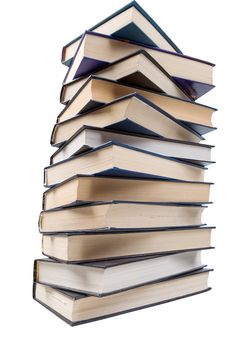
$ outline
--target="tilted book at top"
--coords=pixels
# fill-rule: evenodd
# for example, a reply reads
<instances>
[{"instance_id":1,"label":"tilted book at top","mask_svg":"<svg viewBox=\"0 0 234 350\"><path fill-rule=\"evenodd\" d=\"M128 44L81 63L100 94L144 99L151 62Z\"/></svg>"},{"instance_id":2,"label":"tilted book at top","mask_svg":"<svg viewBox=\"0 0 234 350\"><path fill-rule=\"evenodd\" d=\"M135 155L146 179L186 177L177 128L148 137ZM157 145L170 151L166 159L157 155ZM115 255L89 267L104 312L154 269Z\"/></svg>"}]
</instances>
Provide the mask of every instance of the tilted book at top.
<instances>
[{"instance_id":1,"label":"tilted book at top","mask_svg":"<svg viewBox=\"0 0 234 350\"><path fill-rule=\"evenodd\" d=\"M181 53L181 51L158 25L144 10L136 1L133 1L128 4L88 30L120 38L136 42L147 45L155 46L160 48L174 52ZM82 34L76 38L63 47L62 56L62 62L67 65L70 65L82 38Z\"/></svg>"}]
</instances>

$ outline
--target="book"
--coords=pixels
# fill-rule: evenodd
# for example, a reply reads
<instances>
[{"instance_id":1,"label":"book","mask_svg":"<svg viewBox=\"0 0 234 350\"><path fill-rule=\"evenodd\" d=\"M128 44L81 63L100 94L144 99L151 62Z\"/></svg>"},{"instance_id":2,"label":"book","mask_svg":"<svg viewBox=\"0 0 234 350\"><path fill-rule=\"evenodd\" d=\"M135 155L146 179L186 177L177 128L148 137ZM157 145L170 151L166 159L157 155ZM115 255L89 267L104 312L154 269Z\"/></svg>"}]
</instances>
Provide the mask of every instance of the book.
<instances>
[{"instance_id":1,"label":"book","mask_svg":"<svg viewBox=\"0 0 234 350\"><path fill-rule=\"evenodd\" d=\"M35 276L35 281L41 283L68 290L101 297L113 293L132 288L151 282L173 277L180 274L186 273L203 268L201 260L201 250L186 252L176 253L146 257L128 258L101 261L97 261L82 263L75 263L71 264L58 262L51 259L37 259L34 264Z\"/></svg>"},{"instance_id":2,"label":"book","mask_svg":"<svg viewBox=\"0 0 234 350\"><path fill-rule=\"evenodd\" d=\"M153 229L124 230L117 230L107 231L99 230L95 232L84 231L73 233L55 233L42 235L42 251L44 255L59 261L70 262L77 262L119 258L128 257L132 257L150 255L188 250L203 249L208 249L212 248L211 243L211 233L214 227L202 226L195 226L193 227L184 227L165 229L151 228Z\"/></svg>"},{"instance_id":3,"label":"book","mask_svg":"<svg viewBox=\"0 0 234 350\"><path fill-rule=\"evenodd\" d=\"M192 203L180 204L182 203L149 203L122 201L105 201L107 202L94 203L62 208L51 209L46 211L42 211L39 218L39 229L41 233L60 232L73 232L85 230L93 231L102 229L107 231L114 229L127 229L160 227L166 227L191 226L202 225L201 217L203 211L206 206Z\"/></svg>"},{"instance_id":4,"label":"book","mask_svg":"<svg viewBox=\"0 0 234 350\"><path fill-rule=\"evenodd\" d=\"M195 272L159 282L148 284L125 291L102 297L90 296L79 293L67 291L37 283L34 284L33 293L33 298L72 326L97 320L137 310L190 296L204 292L209 291L208 282L209 272L213 270L204 269Z\"/></svg>"},{"instance_id":5,"label":"book","mask_svg":"<svg viewBox=\"0 0 234 350\"><path fill-rule=\"evenodd\" d=\"M43 199L43 210L53 209L59 207L72 206L75 204L81 204L95 202L118 200L122 201L145 202L162 202L201 203L208 203L211 183L197 182L189 182L152 179L127 178L115 177L81 176L77 175L55 186L44 192Z\"/></svg>"},{"instance_id":6,"label":"book","mask_svg":"<svg viewBox=\"0 0 234 350\"><path fill-rule=\"evenodd\" d=\"M172 77L175 80L187 91L189 95L194 95L195 99L200 97L205 93L209 91L214 87L213 84L212 75L214 64L200 59L160 49L155 47L129 42L98 33L90 32L86 31L84 34L63 82L67 83L81 76L91 73L102 66L122 58L127 55L129 55L138 50L143 49L151 55Z\"/></svg>"},{"instance_id":7,"label":"book","mask_svg":"<svg viewBox=\"0 0 234 350\"><path fill-rule=\"evenodd\" d=\"M181 85L175 80L144 50L141 50L134 53L112 63L104 66L92 73L93 75L120 82L124 82L133 86L151 89L153 91L164 93L187 100L194 99L187 92L182 89ZM72 81L70 83L63 85L61 92L61 97L60 102L66 104L85 83L88 79L90 75L88 74Z\"/></svg>"},{"instance_id":8,"label":"book","mask_svg":"<svg viewBox=\"0 0 234 350\"><path fill-rule=\"evenodd\" d=\"M202 134L215 130L212 126L196 124L190 122L190 126L185 122L175 118L170 114L156 105L152 103L147 99L135 93L123 96L101 106L78 115L62 122L56 123L53 129L51 137L51 145L58 146L65 142L76 132L84 126L88 126L106 128L121 131L126 131L130 133L136 133L145 135L160 136L164 138L192 142L199 142L205 138L200 134ZM190 109L189 113L191 119L192 112ZM209 125L212 122L207 120ZM169 104L165 107L168 108Z\"/></svg>"},{"instance_id":9,"label":"book","mask_svg":"<svg viewBox=\"0 0 234 350\"><path fill-rule=\"evenodd\" d=\"M133 133L133 134L116 130L98 128L87 126L82 127L65 142L50 158L50 165L67 159L72 156L88 151L111 141L124 144L162 155L176 158L193 163L203 165L208 165L212 163L211 158L211 152L213 146L205 144L181 141L170 139ZM176 132L176 128L172 128L172 133ZM147 113L144 113L144 119L145 119Z\"/></svg>"},{"instance_id":10,"label":"book","mask_svg":"<svg viewBox=\"0 0 234 350\"><path fill-rule=\"evenodd\" d=\"M209 291L208 278L210 271L201 259L202 251L213 249L211 238L212 231L215 227L207 226L204 212L210 203L209 196L213 183L205 181L205 173L208 166L214 163L211 156L213 146L203 143L207 134L216 130L211 119L216 109L195 101L213 88L213 63L183 54L165 33L134 0L63 47L62 62L68 66L60 94L60 101L63 105L52 131L50 143L56 148L50 158L50 163L44 170L44 184L47 188L43 194L42 208L37 225L41 234L43 259L35 259L34 265L33 298L41 304L71 325L82 324Z\"/></svg>"},{"instance_id":11,"label":"book","mask_svg":"<svg viewBox=\"0 0 234 350\"><path fill-rule=\"evenodd\" d=\"M118 37L128 40L148 45L156 46L168 50L181 53L181 51L158 25L145 11L135 0L130 3L89 29L89 31L93 31ZM82 38L82 34L63 47L62 54L62 64L70 65Z\"/></svg>"},{"instance_id":12,"label":"book","mask_svg":"<svg viewBox=\"0 0 234 350\"><path fill-rule=\"evenodd\" d=\"M200 182L204 181L204 173L207 168L200 165L182 161L177 159L168 157L147 151L138 148L132 147L114 142L109 142L90 151L86 152L49 166L44 169L44 182L45 186L53 186L69 178L79 174L88 175L123 176L131 177L154 178L159 178L189 181L196 181Z\"/></svg>"},{"instance_id":13,"label":"book","mask_svg":"<svg viewBox=\"0 0 234 350\"><path fill-rule=\"evenodd\" d=\"M72 118L79 114L105 104L121 97L134 93L142 96L162 110L175 118L184 122L200 134L203 134L212 131L212 125L211 118L216 109L190 101L180 99L169 95L153 92L151 90L136 88L126 84L113 81L99 77L91 76L79 91L74 96L57 117L57 122L61 122Z\"/></svg>"},{"instance_id":14,"label":"book","mask_svg":"<svg viewBox=\"0 0 234 350\"><path fill-rule=\"evenodd\" d=\"M204 181L204 172L207 168L200 165L182 161L174 158L163 156L159 154L146 151L139 148L132 147L111 141L92 150L78 155L57 163L50 165L44 169L44 186L51 187L76 175L97 175L120 176L134 177L151 178L158 178L179 180L188 181Z\"/></svg>"}]
</instances>

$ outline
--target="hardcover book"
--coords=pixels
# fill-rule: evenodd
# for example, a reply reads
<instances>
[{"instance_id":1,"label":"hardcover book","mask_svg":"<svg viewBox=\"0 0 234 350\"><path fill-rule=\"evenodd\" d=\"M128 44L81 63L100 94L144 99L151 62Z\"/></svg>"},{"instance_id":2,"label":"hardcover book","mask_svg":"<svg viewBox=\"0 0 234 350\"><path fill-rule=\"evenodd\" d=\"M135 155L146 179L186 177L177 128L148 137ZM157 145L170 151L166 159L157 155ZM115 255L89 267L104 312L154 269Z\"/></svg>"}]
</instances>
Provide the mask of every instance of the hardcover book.
<instances>
[{"instance_id":1,"label":"hardcover book","mask_svg":"<svg viewBox=\"0 0 234 350\"><path fill-rule=\"evenodd\" d=\"M57 123L54 127L51 137L51 144L54 146L59 146L66 141L80 129L85 126L99 127L139 134L156 136L176 140L191 142L199 142L204 139L201 135L213 130L211 120L212 111L200 109L200 114L194 112L193 108L189 108L186 114L184 110L179 117L191 120L193 113L193 117L196 121L203 122L209 125L204 125L177 119L157 105L153 103L148 99L136 93L131 93L104 104L101 106L77 115L62 122ZM110 90L114 93L119 86L104 84L106 88ZM183 102L178 101L178 109L183 107ZM170 105L168 100L168 105L162 106L168 109ZM74 106L79 100L79 96L74 102ZM170 112L176 113L176 110L170 110ZM124 91L127 93L130 91Z\"/></svg>"},{"instance_id":2,"label":"hardcover book","mask_svg":"<svg viewBox=\"0 0 234 350\"><path fill-rule=\"evenodd\" d=\"M149 284L121 292L102 297L88 296L84 294L67 291L37 283L34 284L33 291L33 298L72 326L126 313L137 310L194 295L204 292L209 291L208 282L209 272L212 270L204 269L189 274L181 275L175 278Z\"/></svg>"},{"instance_id":3,"label":"hardcover book","mask_svg":"<svg viewBox=\"0 0 234 350\"><path fill-rule=\"evenodd\" d=\"M201 250L154 256L108 260L95 262L77 263L70 264L58 262L50 259L39 259L35 261L34 269L35 281L41 283L73 291L101 297L116 292L118 292L151 282L155 282L162 279L171 278L177 275L190 272L194 270L198 270L204 267L201 261Z\"/></svg>"},{"instance_id":4,"label":"hardcover book","mask_svg":"<svg viewBox=\"0 0 234 350\"><path fill-rule=\"evenodd\" d=\"M189 182L168 180L148 179L117 177L109 177L77 175L55 186L44 192L43 199L43 210L53 209L59 207L71 206L80 204L97 202L118 200L122 201L145 202L169 202L192 203L208 203L211 183L197 182Z\"/></svg>"},{"instance_id":5,"label":"hardcover book","mask_svg":"<svg viewBox=\"0 0 234 350\"><path fill-rule=\"evenodd\" d=\"M47 187L53 186L74 176L79 174L88 175L122 176L133 177L169 179L188 181L196 181L200 182L204 181L204 173L206 169L204 166L199 165L154 153L137 148L113 142L109 142L85 153L78 155L49 166L44 169L44 183Z\"/></svg>"},{"instance_id":6,"label":"hardcover book","mask_svg":"<svg viewBox=\"0 0 234 350\"><path fill-rule=\"evenodd\" d=\"M145 11L136 1L132 1L127 5L122 8L88 30L110 35L135 42L158 47L171 51L181 53L180 49L179 49L159 26ZM62 56L62 62L67 65L70 65L82 38L82 34L80 36L73 40L63 47Z\"/></svg>"},{"instance_id":7,"label":"hardcover book","mask_svg":"<svg viewBox=\"0 0 234 350\"><path fill-rule=\"evenodd\" d=\"M98 128L87 126L82 127L76 132L51 156L50 163L53 164L67 159L72 156L88 151L111 141L124 144L133 147L170 157L176 158L193 163L203 165L208 165L212 163L211 158L211 151L213 146L191 142L180 141L175 139L171 139L134 133L122 132L115 130ZM171 133L175 134L178 129L183 132L179 126L176 130L176 123ZM144 121L146 118L148 113L144 113ZM160 124L158 119L157 127ZM116 128L116 124L112 126Z\"/></svg>"},{"instance_id":8,"label":"hardcover book","mask_svg":"<svg viewBox=\"0 0 234 350\"><path fill-rule=\"evenodd\" d=\"M150 101L149 102L167 113L177 119L187 123L192 128L200 134L206 133L212 130L211 118L216 109L190 101L180 99L172 96L154 92L151 90L136 88L126 84L120 83L99 77L91 76L79 91L74 96L57 117L57 122L61 122L72 118L81 113L103 105L121 97L134 93L142 96Z\"/></svg>"},{"instance_id":9,"label":"hardcover book","mask_svg":"<svg viewBox=\"0 0 234 350\"><path fill-rule=\"evenodd\" d=\"M194 99L198 98L212 89L213 87L212 75L214 64L203 60L160 49L155 47L128 42L105 35L87 31L84 34L64 80L64 83L68 83L77 78L92 72L108 63L111 63L135 52L142 49L149 53L182 87L189 95L194 96Z\"/></svg>"},{"instance_id":10,"label":"hardcover book","mask_svg":"<svg viewBox=\"0 0 234 350\"><path fill-rule=\"evenodd\" d=\"M92 73L93 75L121 82L124 82L133 86L151 89L153 91L164 93L187 100L191 100L193 96L188 95L188 93L182 89L181 85L175 80L144 50L140 50L119 60L105 66L104 66ZM88 79L90 75L88 75L78 78L67 84L63 85L61 92L60 101L62 103L67 103L84 84Z\"/></svg>"},{"instance_id":11,"label":"hardcover book","mask_svg":"<svg viewBox=\"0 0 234 350\"><path fill-rule=\"evenodd\" d=\"M195 226L191 227L181 227L166 229L160 228L125 230L114 230L110 231L96 230L95 232L83 231L71 233L55 233L43 234L42 239L42 250L44 255L60 261L69 262L77 262L130 257L142 256L181 251L185 251L199 249L207 249L212 248L211 243L211 233L214 227L202 226Z\"/></svg>"},{"instance_id":12,"label":"hardcover book","mask_svg":"<svg viewBox=\"0 0 234 350\"><path fill-rule=\"evenodd\" d=\"M73 232L85 230L95 231L100 230L110 231L117 229L123 230L127 229L159 227L158 228L202 225L202 212L206 206L198 204L189 203L185 204L177 203L150 203L119 201L113 201L109 202L103 202L63 208L53 209L41 212L39 220L39 228L41 233L66 232Z\"/></svg>"}]
</instances>

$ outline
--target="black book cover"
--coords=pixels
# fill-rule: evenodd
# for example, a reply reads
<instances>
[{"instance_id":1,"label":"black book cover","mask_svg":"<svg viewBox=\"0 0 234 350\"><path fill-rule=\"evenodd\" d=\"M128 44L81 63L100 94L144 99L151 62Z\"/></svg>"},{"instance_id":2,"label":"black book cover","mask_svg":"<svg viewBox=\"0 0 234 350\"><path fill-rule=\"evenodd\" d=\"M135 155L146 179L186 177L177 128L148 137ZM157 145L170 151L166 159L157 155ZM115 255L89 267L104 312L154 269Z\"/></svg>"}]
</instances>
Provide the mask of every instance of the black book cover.
<instances>
[{"instance_id":1,"label":"black book cover","mask_svg":"<svg viewBox=\"0 0 234 350\"><path fill-rule=\"evenodd\" d=\"M214 229L217 227L213 226L207 226L208 225L204 224L200 225L181 226L169 227L165 227L135 228L134 229L128 228L124 229L114 228L105 228L93 230L76 230L72 231L54 232L39 232L49 236L52 235L66 236L81 235L91 235L95 234L96 235L100 234L100 235L108 233L109 234L116 234L116 233L120 234L131 233L133 232L137 234L139 232L144 232L165 231L177 230L202 229Z\"/></svg>"},{"instance_id":2,"label":"black book cover","mask_svg":"<svg viewBox=\"0 0 234 350\"><path fill-rule=\"evenodd\" d=\"M134 7L152 24L155 28L168 42L175 50L177 52L182 54L181 50L176 46L173 42L159 26L146 12L136 1L131 2L103 20L95 25L88 30L91 31L95 31L96 28L102 25L110 20L114 17L118 16L118 15L132 7ZM65 62L64 59L64 54L65 48L82 38L82 35L81 35L71 41L63 47L62 54L62 63L67 64L65 65L70 65L71 62ZM153 46L157 46L154 43Z\"/></svg>"},{"instance_id":3,"label":"black book cover","mask_svg":"<svg viewBox=\"0 0 234 350\"><path fill-rule=\"evenodd\" d=\"M122 85L127 87L134 88L133 86L122 82L120 83L116 81L109 79L101 77L98 77L94 75L90 75L89 79L85 82L83 86L79 89L69 102L64 108L58 116L57 118L57 122L59 122L59 118L68 107L76 98L80 93L92 79L105 81L108 82L119 85ZM186 103L189 103L197 105L211 109L214 111L217 111L217 109L203 104L197 103L191 100L184 100L178 97L172 96L170 95L153 91L151 89L141 88L138 87L137 89L151 93L152 93L169 97L169 98L182 101ZM100 102L95 101L92 102L96 102L98 103L98 107L105 105L105 103L104 103L100 106ZM155 108L155 104L149 101L152 105ZM92 105L92 110L95 106L96 105ZM143 97L143 99L147 100L147 104L148 103L147 99ZM160 109L161 112L165 112L164 111ZM80 116L83 113L79 113ZM156 106L157 108L161 108L157 106ZM139 96L137 93L136 94Z\"/></svg>"},{"instance_id":4,"label":"black book cover","mask_svg":"<svg viewBox=\"0 0 234 350\"><path fill-rule=\"evenodd\" d=\"M120 201L114 200L112 201L106 201L90 203L86 203L78 205L71 207L60 207L47 210L41 212L38 223L39 231L39 232L44 233L40 228L40 224L41 216L43 213L50 212L54 212L70 210L74 208L92 206L107 205L124 204L128 203L129 204L143 205L148 206L146 205L165 206L190 207L200 207L207 208L207 204L212 204L212 202L208 202L204 204L205 203L188 203L166 202L153 202L155 203L148 202L144 202L124 201ZM103 231L101 232L118 231L123 231L125 232L129 229L125 228L121 229L113 227L104 227L100 229L98 229ZM86 231L95 232L98 230L94 229L89 229L91 230L84 230ZM78 230L73 231L69 229L69 232L78 232ZM68 232L68 230L64 231L58 231L61 232ZM131 231L133 231L137 230L137 228L135 228ZM164 227L165 230L165 228L170 229L170 227ZM54 233L51 230L50 234ZM176 226L171 226L174 227L178 227ZM146 230L148 229L147 227ZM82 232L84 231L83 229Z\"/></svg>"},{"instance_id":5,"label":"black book cover","mask_svg":"<svg viewBox=\"0 0 234 350\"><path fill-rule=\"evenodd\" d=\"M92 72L92 76L103 70L106 68L112 67L117 64L123 62L128 59L137 55L142 54L158 68L160 69L162 73L176 85L189 99L189 100L193 100L193 99L183 87L161 66L147 51L140 49L140 50L125 56L111 63L107 63L101 67ZM63 103L62 101L63 91L65 86L73 85L73 84L86 78L90 76L89 72L88 74L84 75L83 76L73 80L71 82L65 83L62 87L60 95L60 102ZM165 93L160 88L151 83L147 88L148 90L152 90L152 92L156 92ZM134 82L126 80L126 84L129 84L134 87ZM141 83L140 85L136 84L135 87L138 88L144 88L143 84ZM124 83L125 81L121 79L122 80L119 80L120 83ZM140 78L143 79L142 75Z\"/></svg>"},{"instance_id":6,"label":"black book cover","mask_svg":"<svg viewBox=\"0 0 234 350\"><path fill-rule=\"evenodd\" d=\"M162 137L159 135L152 135L139 133L134 131L134 124L133 127L133 132L118 130L116 123L115 125L112 125L112 128L102 128L85 125L79 129L64 143L60 147L60 148L55 151L50 158L50 165L53 165L53 158L62 150L73 140L81 133L86 130L90 130L117 134L129 136L138 137L144 139L149 139L162 142L176 143L185 145L198 146L204 148L208 148L210 149L214 147L213 145L203 144L188 141L176 140L168 138ZM178 157L173 157L173 159L179 159L183 160L188 163L197 164L204 166L215 163L214 161L201 160L189 159ZM78 154L82 154L95 148L92 147L85 146L87 147ZM191 129L190 131L195 134L197 134ZM131 121L130 120L129 123L136 124ZM188 128L185 126L186 130ZM120 123L123 125L123 122ZM71 156L75 156L75 154Z\"/></svg>"},{"instance_id":7,"label":"black book cover","mask_svg":"<svg viewBox=\"0 0 234 350\"><path fill-rule=\"evenodd\" d=\"M179 125L195 135L202 140L204 140L203 134L216 130L216 128L200 124L193 123L180 120L174 117L146 98L142 96L137 93L131 93L124 96L122 96L110 102L101 104L101 106L99 102L91 108L93 109L78 113L79 114L69 119L64 121L58 122L58 119L64 110L60 113L57 119L57 123L54 125L51 136L50 142L52 146L57 147L61 146L61 143L55 144L53 141L56 130L58 126L66 124L78 118L101 109L107 107L124 100L129 99L134 97L156 110ZM147 129L142 126L131 121L126 119L126 121L120 123L114 124L104 129L122 132L126 132L132 135L141 135L144 137L162 137L149 129ZM91 79L98 79L110 81L113 83L118 83L101 77L90 76L88 80L81 88L71 100L72 101L79 91L83 89ZM213 108L207 107L215 111L217 110ZM128 85L121 83L121 85L128 86ZM178 99L178 98L170 96L170 97ZM185 142L183 141L178 141L179 142ZM147 90L149 92L153 92L148 90Z\"/></svg>"},{"instance_id":8,"label":"black book cover","mask_svg":"<svg viewBox=\"0 0 234 350\"><path fill-rule=\"evenodd\" d=\"M114 316L120 315L129 312L131 312L150 307L181 299L187 297L195 295L211 290L211 288L207 288L198 292L185 295L175 298L165 300L157 303L146 305L139 307L126 310L112 314L106 315L100 317L96 317L91 319L86 320L77 322L72 322L64 317L60 314L40 301L35 298L35 291L36 285L34 282L33 287L33 298L42 305L59 317L70 325L73 326L91 322L94 321L107 318ZM93 298L93 296L88 296L84 294L65 291L65 290L57 288L53 288L75 301L86 297L86 298L90 297ZM188 277L194 274L206 273L207 272L214 271L211 269L201 269L203 270L194 271L190 273L181 275L174 278L173 279ZM157 282L156 283L159 283L164 281L166 280L162 280ZM150 284L156 284L154 282Z\"/></svg>"},{"instance_id":9,"label":"black book cover","mask_svg":"<svg viewBox=\"0 0 234 350\"><path fill-rule=\"evenodd\" d=\"M201 165L192 163L185 161L172 157L162 155L155 152L148 151L138 148L128 145L124 144L114 141L110 141L106 143L87 151L81 154L76 155L64 160L60 161L55 164L50 165L46 167L45 166L45 170L55 166L59 164L65 163L70 161L73 159L81 157L92 152L94 152L107 147L114 146L118 146L120 147L129 149L143 153L152 155L153 156L166 159L180 163L181 163L196 167L203 169L207 169L207 168Z\"/></svg>"},{"instance_id":10,"label":"black book cover","mask_svg":"<svg viewBox=\"0 0 234 350\"><path fill-rule=\"evenodd\" d=\"M187 183L196 184L212 185L215 183L209 182L185 181L181 180L165 179L161 179L155 178L149 179L138 177L136 177L129 179L129 177L117 176L109 176L108 178L119 180L117 179L125 179L133 181L151 181L158 182L156 181L165 182ZM68 182L74 180L74 179L85 178L101 178L105 179L105 177L104 176L94 175L89 175L77 174L65 180L64 181L49 188L43 193L42 206L42 210L45 210L45 195L50 192L57 188L62 186ZM76 206L84 204L98 203L100 202L90 201L85 201L77 200L73 202L66 205L61 206L62 208ZM192 202L195 204L208 204L211 202ZM190 202L182 202L182 204L185 204Z\"/></svg>"}]
</instances>

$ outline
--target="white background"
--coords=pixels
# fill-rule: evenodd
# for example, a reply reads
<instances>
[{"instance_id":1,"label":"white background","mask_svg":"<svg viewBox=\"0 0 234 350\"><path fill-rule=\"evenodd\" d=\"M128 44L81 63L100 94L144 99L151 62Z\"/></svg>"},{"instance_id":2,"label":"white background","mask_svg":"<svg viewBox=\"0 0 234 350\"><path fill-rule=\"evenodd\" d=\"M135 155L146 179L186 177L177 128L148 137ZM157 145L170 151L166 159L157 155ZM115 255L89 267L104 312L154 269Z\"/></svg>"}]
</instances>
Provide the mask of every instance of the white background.
<instances>
[{"instance_id":1,"label":"white background","mask_svg":"<svg viewBox=\"0 0 234 350\"><path fill-rule=\"evenodd\" d=\"M142 0L140 3L168 34L184 53L216 63L215 74L216 89L199 101L220 108L213 120L219 130L208 137L208 142L217 145L214 155L217 165L210 167L209 178L217 183L211 196L216 203L207 216L208 224L214 224L218 227L212 238L217 250L204 254L204 261L216 269L209 281L214 290L209 293L137 312L73 328L69 326L32 300L31 294L33 258L40 257L40 236L37 229L38 216L41 209L43 169L48 164L50 155L53 151L49 143L51 131L57 115L63 107L59 103L59 93L66 68L60 64L61 49L63 45L99 21L126 4L125 1L100 0L96 1L49 1L9 0L1 4L1 76L1 196L1 313L2 320L0 341L6 341L4 348L45 349L54 348L59 350L67 348L92 349L140 349L144 348L177 349L233 348L233 321L227 318L233 315L233 249L234 245L233 220L233 125L233 61L233 12L231 8L232 1L211 1L197 0L193 2L186 0L169 1L161 0Z\"/></svg>"}]
</instances>

